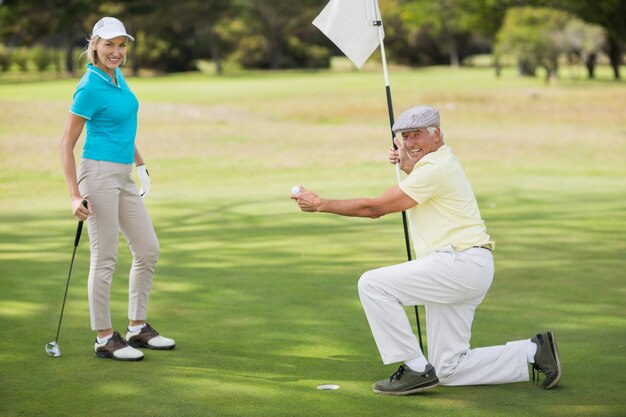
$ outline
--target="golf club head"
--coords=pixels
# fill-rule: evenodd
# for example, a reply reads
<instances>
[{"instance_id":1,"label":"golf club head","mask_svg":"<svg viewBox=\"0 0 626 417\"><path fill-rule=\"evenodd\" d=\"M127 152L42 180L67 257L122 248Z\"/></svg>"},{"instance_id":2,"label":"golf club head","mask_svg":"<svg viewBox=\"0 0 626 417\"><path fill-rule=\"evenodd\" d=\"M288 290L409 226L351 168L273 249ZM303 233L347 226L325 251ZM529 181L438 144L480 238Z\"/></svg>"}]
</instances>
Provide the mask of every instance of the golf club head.
<instances>
[{"instance_id":1,"label":"golf club head","mask_svg":"<svg viewBox=\"0 0 626 417\"><path fill-rule=\"evenodd\" d=\"M56 341L51 341L53 342L48 343L45 345L45 349L48 355L52 357L59 357L61 356L61 352L58 345Z\"/></svg>"}]
</instances>

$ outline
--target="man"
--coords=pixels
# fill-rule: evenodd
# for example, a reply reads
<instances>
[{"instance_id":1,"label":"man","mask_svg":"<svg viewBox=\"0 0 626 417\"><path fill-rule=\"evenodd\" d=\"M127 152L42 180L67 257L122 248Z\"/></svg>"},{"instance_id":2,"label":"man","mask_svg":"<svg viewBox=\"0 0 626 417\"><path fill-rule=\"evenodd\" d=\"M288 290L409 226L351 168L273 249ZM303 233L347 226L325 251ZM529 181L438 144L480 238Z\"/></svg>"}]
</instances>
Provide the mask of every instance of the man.
<instances>
[{"instance_id":1,"label":"man","mask_svg":"<svg viewBox=\"0 0 626 417\"><path fill-rule=\"evenodd\" d=\"M471 186L451 148L445 144L438 110L427 106L419 106L410 109L401 115L393 126L393 133L402 135L394 140L398 149L388 151L391 163L397 163L408 176L400 183L375 198L361 198L346 200L329 200L303 188L292 197L303 212L326 212L338 215L377 218L390 213L408 211L416 260L366 272L359 281L358 290L374 338L384 363L404 362L394 374L372 386L374 393L386 395L408 395L432 388L438 384L451 386L497 384L529 380L528 363L545 375L543 387L548 390L556 385L562 373L554 334L549 331L538 334L530 339L510 342L502 346L470 349L471 327L475 311L490 287L494 271L492 252L495 246L487 233ZM426 323L430 363L423 355L403 307L423 304L426 309Z\"/></svg>"}]
</instances>

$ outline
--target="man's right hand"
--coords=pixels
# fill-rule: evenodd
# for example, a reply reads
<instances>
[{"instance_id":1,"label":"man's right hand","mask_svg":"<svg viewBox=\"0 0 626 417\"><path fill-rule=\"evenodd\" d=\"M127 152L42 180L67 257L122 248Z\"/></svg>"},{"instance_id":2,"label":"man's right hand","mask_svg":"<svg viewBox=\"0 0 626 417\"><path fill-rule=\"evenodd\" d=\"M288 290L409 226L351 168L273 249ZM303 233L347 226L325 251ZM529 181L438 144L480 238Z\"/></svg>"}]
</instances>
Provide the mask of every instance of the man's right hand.
<instances>
[{"instance_id":1,"label":"man's right hand","mask_svg":"<svg viewBox=\"0 0 626 417\"><path fill-rule=\"evenodd\" d=\"M388 153L390 162L393 164L400 163L400 169L407 174L411 173L417 161L413 160L406 149L402 140L396 136L394 139L397 149L391 148Z\"/></svg>"},{"instance_id":2,"label":"man's right hand","mask_svg":"<svg viewBox=\"0 0 626 417\"><path fill-rule=\"evenodd\" d=\"M396 150L393 146L389 148L388 154L388 158L390 163L394 165L400 162L400 159L399 154L397 148Z\"/></svg>"}]
</instances>

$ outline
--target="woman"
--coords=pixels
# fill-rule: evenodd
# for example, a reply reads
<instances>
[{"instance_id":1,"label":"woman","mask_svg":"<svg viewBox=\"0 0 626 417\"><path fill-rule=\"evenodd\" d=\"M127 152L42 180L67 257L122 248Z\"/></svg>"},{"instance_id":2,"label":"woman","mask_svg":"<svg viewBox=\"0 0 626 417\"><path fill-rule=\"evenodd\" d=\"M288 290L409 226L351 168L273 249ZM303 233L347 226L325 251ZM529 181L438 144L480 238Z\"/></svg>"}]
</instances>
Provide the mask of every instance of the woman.
<instances>
[{"instance_id":1,"label":"woman","mask_svg":"<svg viewBox=\"0 0 626 417\"><path fill-rule=\"evenodd\" d=\"M95 24L86 51L89 61L87 71L78 84L60 145L61 161L72 203L73 215L80 220L87 220L91 254L88 287L91 326L97 333L94 349L97 357L131 361L143 360L143 353L136 348L166 350L175 348L174 340L162 336L146 323L147 307L153 275L159 252L159 243L141 197L149 193L150 181L144 162L134 143L136 134L138 101L128 86L119 68L126 60L126 43L135 39L127 33L121 21L111 17L104 17ZM124 339L112 327L110 315L110 289L118 251L118 229L122 232L129 244L133 257L129 283L129 325ZM81 160L77 175L73 149L85 126L87 131ZM132 165L134 161L142 187L141 196L132 180ZM87 201L87 208L82 205L83 199Z\"/></svg>"}]
</instances>

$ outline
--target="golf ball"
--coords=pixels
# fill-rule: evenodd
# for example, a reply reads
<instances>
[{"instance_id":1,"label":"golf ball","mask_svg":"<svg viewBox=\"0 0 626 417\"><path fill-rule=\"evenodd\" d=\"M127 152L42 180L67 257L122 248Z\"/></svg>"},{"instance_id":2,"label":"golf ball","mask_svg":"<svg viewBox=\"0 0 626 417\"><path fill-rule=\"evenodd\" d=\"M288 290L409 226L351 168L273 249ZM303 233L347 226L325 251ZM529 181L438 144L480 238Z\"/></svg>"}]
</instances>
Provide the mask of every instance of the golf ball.
<instances>
[{"instance_id":1,"label":"golf ball","mask_svg":"<svg viewBox=\"0 0 626 417\"><path fill-rule=\"evenodd\" d=\"M298 186L293 186L291 190L291 193L292 195L297 194L300 192L300 187Z\"/></svg>"}]
</instances>

